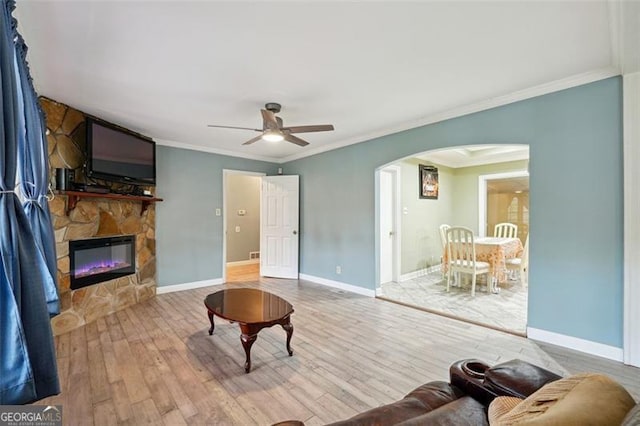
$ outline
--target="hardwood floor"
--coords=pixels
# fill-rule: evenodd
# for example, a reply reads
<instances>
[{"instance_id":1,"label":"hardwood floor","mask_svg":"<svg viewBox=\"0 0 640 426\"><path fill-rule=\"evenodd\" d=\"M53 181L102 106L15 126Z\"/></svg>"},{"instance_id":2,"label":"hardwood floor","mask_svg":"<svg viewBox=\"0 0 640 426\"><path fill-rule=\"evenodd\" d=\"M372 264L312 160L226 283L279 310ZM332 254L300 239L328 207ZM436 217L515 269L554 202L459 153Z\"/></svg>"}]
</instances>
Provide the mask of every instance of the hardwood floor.
<instances>
[{"instance_id":1,"label":"hardwood floor","mask_svg":"<svg viewBox=\"0 0 640 426\"><path fill-rule=\"evenodd\" d=\"M259 263L252 263L254 264L239 265L227 266L226 271L226 279L227 283L236 282L241 282L256 281L259 279L260 265Z\"/></svg>"},{"instance_id":2,"label":"hardwood floor","mask_svg":"<svg viewBox=\"0 0 640 426\"><path fill-rule=\"evenodd\" d=\"M287 419L301 419L308 425L317 425L346 418L364 410L397 400L419 385L432 380L448 380L448 365L461 358L478 358L493 364L515 358L530 361L561 374L588 371L604 372L623 384L637 399L640 395L640 369L555 347L540 344L520 337L442 317L385 301L340 291L300 280L263 279L249 284L231 284L263 288L284 298L294 305L293 357L288 357L285 346L285 332L279 326L261 331L252 349L252 372L244 374L244 352L240 342L238 325L216 320L215 333L208 336L209 323L202 300L218 286L161 295L55 338L62 393L37 403L42 404L62 404L64 425L159 424L267 425Z\"/></svg>"}]
</instances>

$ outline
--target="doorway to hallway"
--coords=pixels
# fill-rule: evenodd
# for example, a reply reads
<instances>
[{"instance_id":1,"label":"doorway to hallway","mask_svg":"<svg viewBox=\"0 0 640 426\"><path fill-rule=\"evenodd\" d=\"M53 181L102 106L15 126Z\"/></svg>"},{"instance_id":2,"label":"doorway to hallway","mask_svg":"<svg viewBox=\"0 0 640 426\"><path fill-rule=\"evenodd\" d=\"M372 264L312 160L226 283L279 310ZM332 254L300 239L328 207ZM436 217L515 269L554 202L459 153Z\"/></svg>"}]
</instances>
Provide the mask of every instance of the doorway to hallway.
<instances>
[{"instance_id":1,"label":"doorway to hallway","mask_svg":"<svg viewBox=\"0 0 640 426\"><path fill-rule=\"evenodd\" d=\"M223 243L223 282L256 281L260 278L260 214L261 210L260 199L261 178L265 174L242 171L230 170L223 170L223 228L225 233Z\"/></svg>"}]
</instances>

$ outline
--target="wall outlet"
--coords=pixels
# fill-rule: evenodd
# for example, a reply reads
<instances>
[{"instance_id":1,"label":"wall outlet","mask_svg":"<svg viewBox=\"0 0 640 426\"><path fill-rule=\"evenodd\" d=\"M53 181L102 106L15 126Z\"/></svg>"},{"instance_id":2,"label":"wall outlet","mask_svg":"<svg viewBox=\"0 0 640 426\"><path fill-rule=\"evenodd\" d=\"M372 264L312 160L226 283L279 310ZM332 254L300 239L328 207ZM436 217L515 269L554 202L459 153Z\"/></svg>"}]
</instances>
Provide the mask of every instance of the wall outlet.
<instances>
[{"instance_id":1,"label":"wall outlet","mask_svg":"<svg viewBox=\"0 0 640 426\"><path fill-rule=\"evenodd\" d=\"M215 215L217 216L221 216L221 210L220 208L216 208L215 211Z\"/></svg>"},{"instance_id":2,"label":"wall outlet","mask_svg":"<svg viewBox=\"0 0 640 426\"><path fill-rule=\"evenodd\" d=\"M240 232L240 226L236 226L235 228L235 232L238 233Z\"/></svg>"},{"instance_id":3,"label":"wall outlet","mask_svg":"<svg viewBox=\"0 0 640 426\"><path fill-rule=\"evenodd\" d=\"M339 266L336 266L336 274L341 274L341 266L337 265Z\"/></svg>"}]
</instances>

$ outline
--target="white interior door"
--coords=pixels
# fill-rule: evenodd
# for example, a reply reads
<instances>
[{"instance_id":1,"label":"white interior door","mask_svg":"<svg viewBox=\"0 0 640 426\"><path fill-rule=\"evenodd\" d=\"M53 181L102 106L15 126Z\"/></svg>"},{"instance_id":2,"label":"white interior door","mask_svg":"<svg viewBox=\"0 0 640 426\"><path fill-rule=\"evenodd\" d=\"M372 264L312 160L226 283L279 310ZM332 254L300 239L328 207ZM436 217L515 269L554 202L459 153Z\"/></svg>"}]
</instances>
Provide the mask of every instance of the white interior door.
<instances>
[{"instance_id":1,"label":"white interior door","mask_svg":"<svg viewBox=\"0 0 640 426\"><path fill-rule=\"evenodd\" d=\"M262 178L261 203L261 257L260 272L262 276L297 279L299 270L298 260L299 242L298 226L299 222L299 176L294 175L290 176L266 176Z\"/></svg>"}]
</instances>

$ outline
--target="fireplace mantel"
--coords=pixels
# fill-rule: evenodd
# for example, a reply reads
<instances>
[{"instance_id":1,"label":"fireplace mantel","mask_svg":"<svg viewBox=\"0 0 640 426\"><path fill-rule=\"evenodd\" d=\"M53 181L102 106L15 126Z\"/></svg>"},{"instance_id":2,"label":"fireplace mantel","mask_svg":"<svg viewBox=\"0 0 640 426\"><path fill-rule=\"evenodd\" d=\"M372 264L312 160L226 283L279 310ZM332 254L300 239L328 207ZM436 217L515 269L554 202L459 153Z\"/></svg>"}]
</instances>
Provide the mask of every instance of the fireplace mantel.
<instances>
[{"instance_id":1,"label":"fireplace mantel","mask_svg":"<svg viewBox=\"0 0 640 426\"><path fill-rule=\"evenodd\" d=\"M154 197L130 195L110 193L100 193L77 191L56 191L56 194L68 196L66 212L67 214L76 207L76 205L80 198L104 198L133 201L142 201L142 206L140 214L142 215L149 206L153 203L164 201L163 199Z\"/></svg>"}]
</instances>

